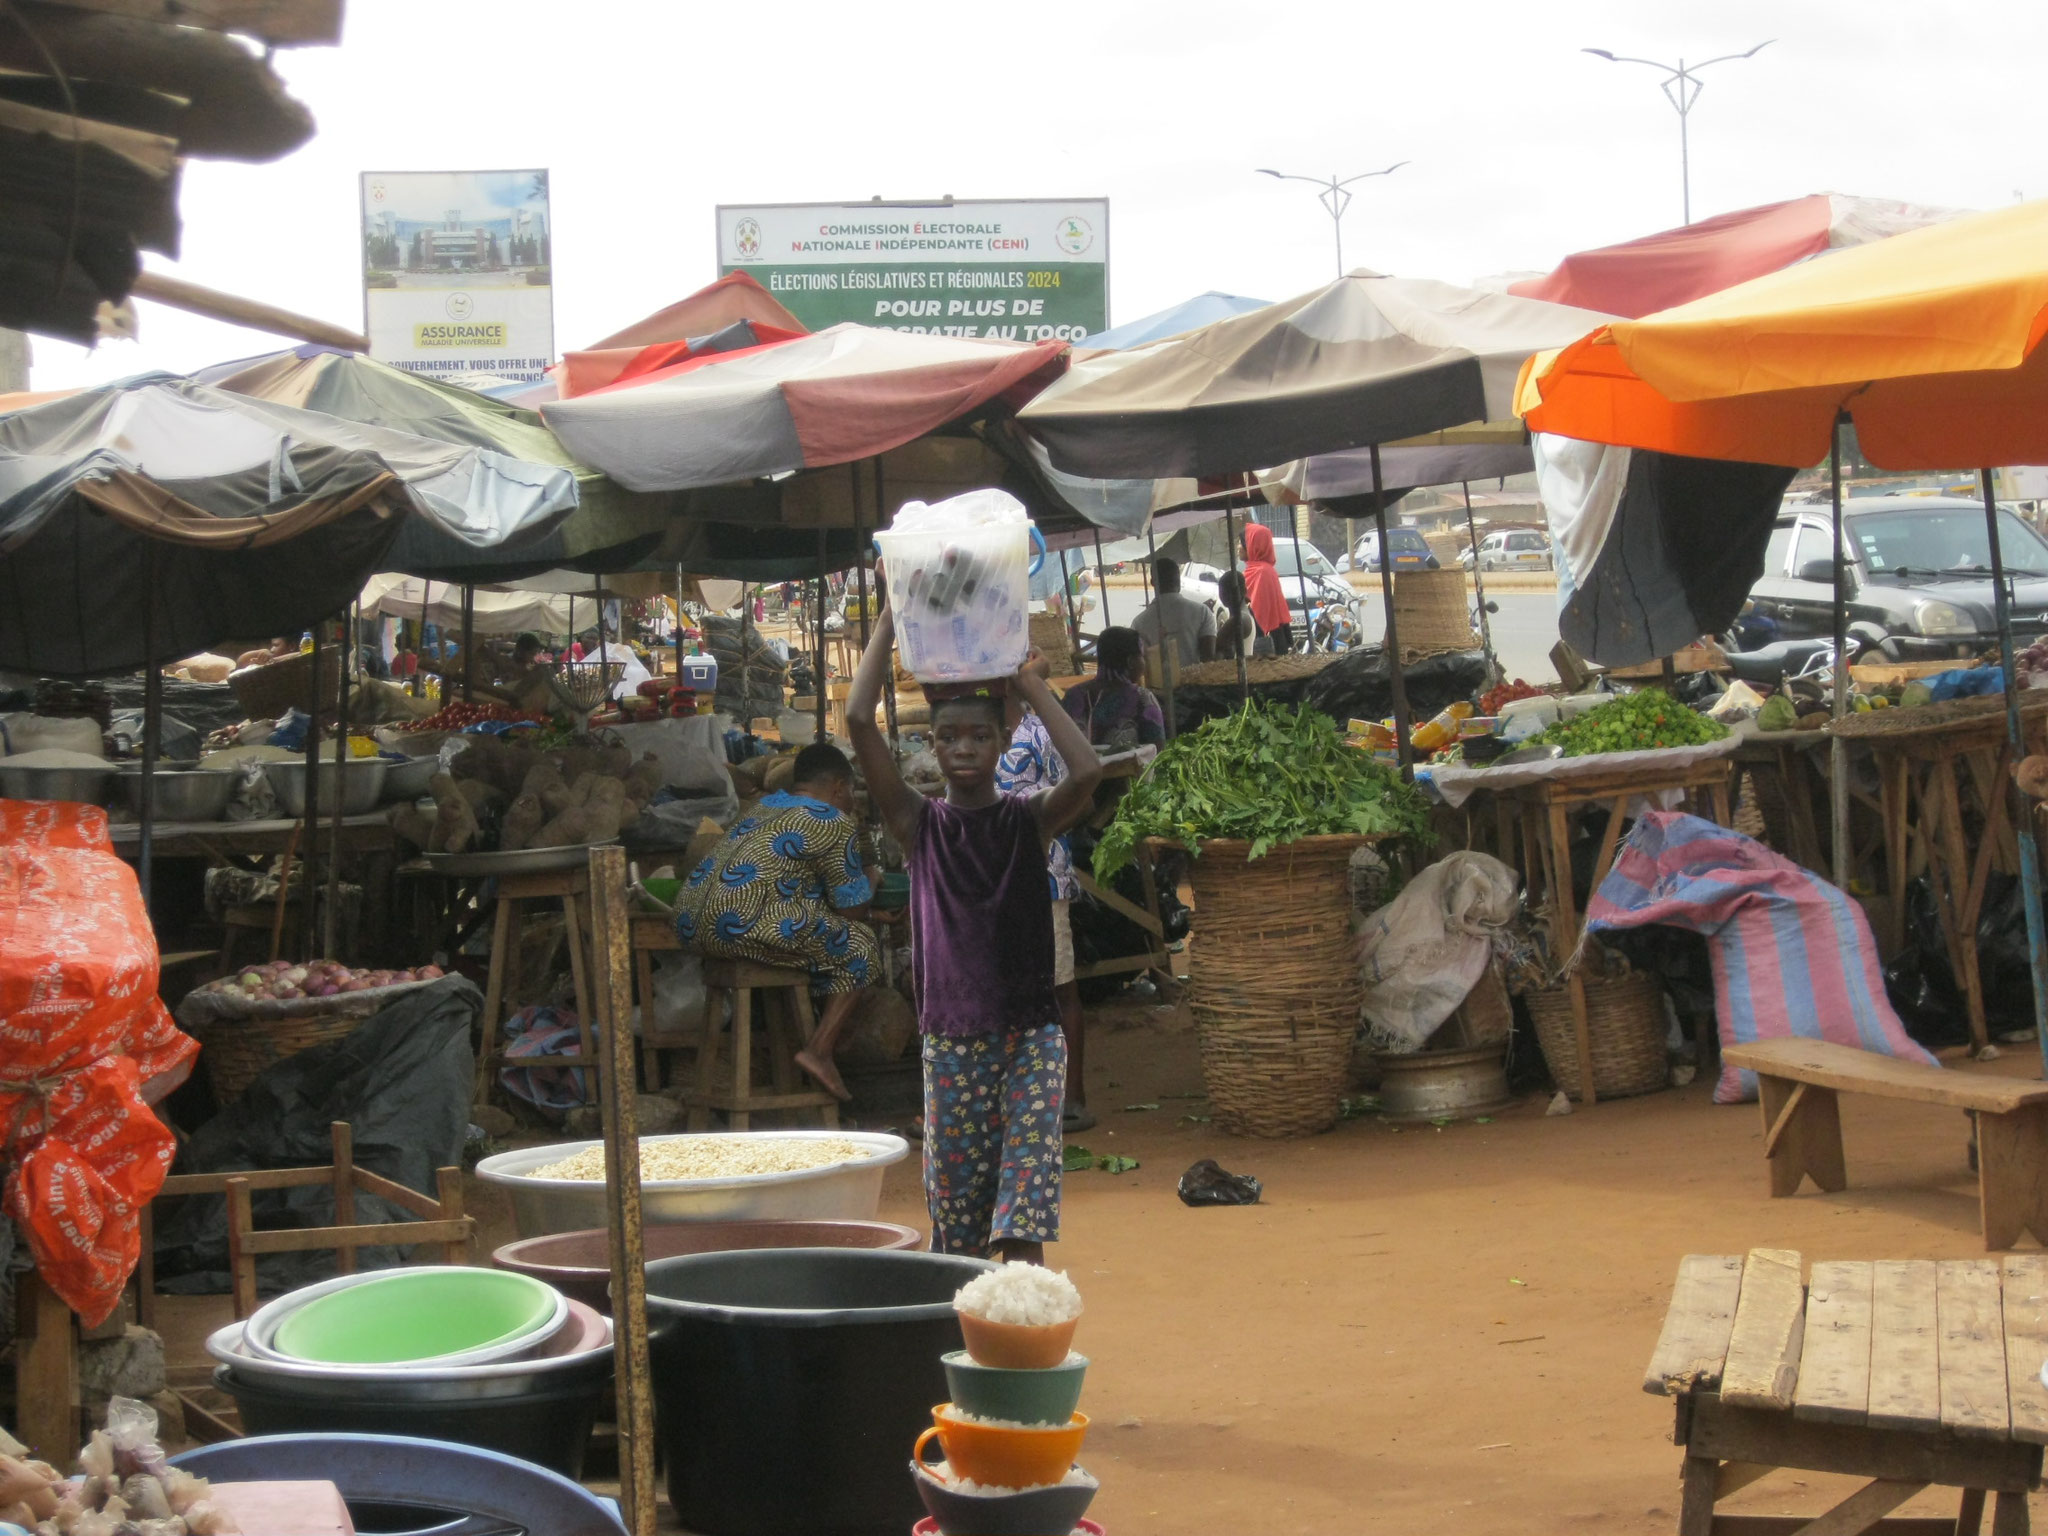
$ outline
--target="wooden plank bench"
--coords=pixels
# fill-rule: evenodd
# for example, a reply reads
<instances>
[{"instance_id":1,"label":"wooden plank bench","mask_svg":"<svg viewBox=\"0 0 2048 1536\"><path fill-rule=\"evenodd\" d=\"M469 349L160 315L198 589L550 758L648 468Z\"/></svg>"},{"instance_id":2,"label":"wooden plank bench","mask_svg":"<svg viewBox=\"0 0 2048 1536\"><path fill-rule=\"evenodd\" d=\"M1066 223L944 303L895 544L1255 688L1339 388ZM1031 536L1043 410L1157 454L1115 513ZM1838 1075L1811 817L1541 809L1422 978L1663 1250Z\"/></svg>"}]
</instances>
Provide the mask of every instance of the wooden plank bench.
<instances>
[{"instance_id":1,"label":"wooden plank bench","mask_svg":"<svg viewBox=\"0 0 2048 1536\"><path fill-rule=\"evenodd\" d=\"M1687 1256L1681 1263L1668 1314L1643 1383L1645 1391L1677 1399L1676 1441L1684 1450L1678 1536L1978 1536L1987 1493L1995 1497L1991 1536L2024 1536L2029 1531L2028 1492L2038 1486L2048 1429L2048 1392L2039 1375L2048 1354L2048 1254L1972 1260L1816 1263L1805 1285L1797 1251L1757 1249L1745 1256ZM1718 1501L1779 1469L1832 1472L1870 1479L1817 1518L1716 1514ZM1956 1517L1894 1517L1890 1512L1931 1485L1962 1490Z\"/></svg>"},{"instance_id":2,"label":"wooden plank bench","mask_svg":"<svg viewBox=\"0 0 2048 1536\"><path fill-rule=\"evenodd\" d=\"M1724 1061L1758 1074L1771 1197L1794 1195L1805 1176L1824 1192L1840 1192L1847 1184L1837 1096L1847 1091L1968 1110L1976 1119L1982 1231L1987 1250L2010 1249L2026 1231L2048 1244L2048 1083L1928 1066L1822 1041L1780 1039L1725 1047Z\"/></svg>"}]
</instances>

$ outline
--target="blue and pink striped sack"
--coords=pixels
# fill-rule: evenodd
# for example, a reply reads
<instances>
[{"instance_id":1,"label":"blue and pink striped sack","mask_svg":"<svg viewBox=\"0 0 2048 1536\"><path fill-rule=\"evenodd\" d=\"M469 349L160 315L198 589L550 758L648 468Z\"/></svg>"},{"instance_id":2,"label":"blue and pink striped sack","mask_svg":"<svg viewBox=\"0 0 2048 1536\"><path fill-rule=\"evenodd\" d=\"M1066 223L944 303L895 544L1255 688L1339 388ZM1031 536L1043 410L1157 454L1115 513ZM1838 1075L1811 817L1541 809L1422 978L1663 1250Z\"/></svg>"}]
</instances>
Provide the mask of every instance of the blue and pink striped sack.
<instances>
[{"instance_id":1,"label":"blue and pink striped sack","mask_svg":"<svg viewBox=\"0 0 2048 1536\"><path fill-rule=\"evenodd\" d=\"M1586 925L1589 932L1661 925L1691 930L1706 936L1714 974L1719 1038L1724 1046L1787 1037L1811 1038L1931 1065L1938 1063L1908 1036L1885 994L1876 944L1861 905L1826 880L1739 833L1689 814L1653 811L1639 819L1618 852L1611 871L1587 906ZM1714 1096L1719 1103L1753 1100L1758 1093L1754 1074L1724 1065Z\"/></svg>"}]
</instances>

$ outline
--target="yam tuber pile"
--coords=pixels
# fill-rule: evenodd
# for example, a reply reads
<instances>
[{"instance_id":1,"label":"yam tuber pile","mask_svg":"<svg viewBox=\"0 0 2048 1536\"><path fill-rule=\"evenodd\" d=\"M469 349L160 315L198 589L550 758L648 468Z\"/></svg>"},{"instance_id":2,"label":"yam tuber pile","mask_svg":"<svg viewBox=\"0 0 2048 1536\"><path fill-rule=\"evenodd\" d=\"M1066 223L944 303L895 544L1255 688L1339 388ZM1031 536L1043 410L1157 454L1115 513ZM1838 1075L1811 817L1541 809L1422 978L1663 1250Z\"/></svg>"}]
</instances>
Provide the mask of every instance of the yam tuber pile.
<instances>
[{"instance_id":1,"label":"yam tuber pile","mask_svg":"<svg viewBox=\"0 0 2048 1536\"><path fill-rule=\"evenodd\" d=\"M543 751L484 734L476 738L431 785L436 810L430 815L413 805L396 810L392 823L399 835L429 852L511 851L602 843L615 839L649 803L663 782L659 760L650 753L636 762L629 748L619 744L593 744Z\"/></svg>"}]
</instances>

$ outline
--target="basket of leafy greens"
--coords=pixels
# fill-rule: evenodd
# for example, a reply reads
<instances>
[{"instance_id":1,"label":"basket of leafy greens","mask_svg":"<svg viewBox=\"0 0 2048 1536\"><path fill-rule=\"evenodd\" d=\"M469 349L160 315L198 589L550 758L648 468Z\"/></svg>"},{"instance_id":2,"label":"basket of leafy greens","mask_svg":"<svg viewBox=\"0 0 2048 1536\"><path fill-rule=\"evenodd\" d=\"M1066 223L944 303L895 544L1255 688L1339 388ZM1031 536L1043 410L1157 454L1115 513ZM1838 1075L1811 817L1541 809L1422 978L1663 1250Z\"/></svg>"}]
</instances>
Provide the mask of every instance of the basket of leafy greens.
<instances>
[{"instance_id":1,"label":"basket of leafy greens","mask_svg":"<svg viewBox=\"0 0 2048 1536\"><path fill-rule=\"evenodd\" d=\"M1212 719L1168 744L1122 800L1095 853L1094 876L1105 880L1129 862L1139 839L1157 838L1199 853L1204 843L1223 839L1249 845L1244 856L1255 860L1274 848L1314 836L1339 835L1372 838L1426 835L1430 819L1426 800L1391 768L1348 744L1333 719L1309 708L1252 701L1232 715Z\"/></svg>"}]
</instances>

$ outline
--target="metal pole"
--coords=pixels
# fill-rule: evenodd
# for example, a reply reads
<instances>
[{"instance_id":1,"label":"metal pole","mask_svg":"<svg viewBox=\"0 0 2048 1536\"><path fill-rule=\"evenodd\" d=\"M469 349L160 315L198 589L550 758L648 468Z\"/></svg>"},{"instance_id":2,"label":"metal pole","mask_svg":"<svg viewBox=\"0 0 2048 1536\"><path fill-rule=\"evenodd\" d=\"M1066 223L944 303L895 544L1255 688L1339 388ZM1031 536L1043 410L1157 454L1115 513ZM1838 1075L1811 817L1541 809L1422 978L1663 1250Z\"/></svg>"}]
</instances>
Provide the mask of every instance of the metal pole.
<instances>
[{"instance_id":1,"label":"metal pole","mask_svg":"<svg viewBox=\"0 0 2048 1536\"><path fill-rule=\"evenodd\" d=\"M2036 1040L2042 1056L2044 1075L2048 1075L2048 931L2044 931L2042 880L2034 807L2008 776L2002 787L2011 805L2021 866L2022 889L2031 968ZM2004 574L1991 468L1980 470L1980 489L1986 517L2003 676L2009 751L2014 767L2026 755L2020 713L2010 598Z\"/></svg>"},{"instance_id":2,"label":"metal pole","mask_svg":"<svg viewBox=\"0 0 2048 1536\"><path fill-rule=\"evenodd\" d=\"M1070 638L1070 666L1077 671L1080 665L1080 634L1079 595L1075 588L1073 571L1067 559L1067 549L1063 547L1059 553L1062 581L1062 589Z\"/></svg>"},{"instance_id":3,"label":"metal pole","mask_svg":"<svg viewBox=\"0 0 2048 1536\"><path fill-rule=\"evenodd\" d=\"M828 740L827 721L827 700L826 635L825 628L826 592L827 530L821 525L817 531L818 573L815 584L816 602L815 626L816 640L815 739L821 742Z\"/></svg>"},{"instance_id":4,"label":"metal pole","mask_svg":"<svg viewBox=\"0 0 2048 1536\"><path fill-rule=\"evenodd\" d=\"M598 577L594 586L593 599L598 620L599 642L598 660L600 684L599 692L601 703L608 700L609 689L604 686L604 680L608 675L608 638L605 627L604 590L602 577Z\"/></svg>"},{"instance_id":5,"label":"metal pole","mask_svg":"<svg viewBox=\"0 0 2048 1536\"><path fill-rule=\"evenodd\" d=\"M1478 611L1483 650L1489 677L1493 673L1495 655L1491 640L1489 615L1487 610L1474 516L1468 481L1461 481L1468 528L1468 539L1472 550L1476 605ZM1382 565L1386 564L1386 552L1382 546Z\"/></svg>"},{"instance_id":6,"label":"metal pole","mask_svg":"<svg viewBox=\"0 0 2048 1536\"><path fill-rule=\"evenodd\" d=\"M1396 738L1397 755L1403 779L1412 779L1413 764L1404 671L1401 658L1394 601L1392 561L1389 556L1381 459L1379 445L1373 444L1370 451L1373 482L1374 518L1380 555L1382 592L1385 615L1384 655L1389 667Z\"/></svg>"},{"instance_id":7,"label":"metal pole","mask_svg":"<svg viewBox=\"0 0 2048 1536\"><path fill-rule=\"evenodd\" d=\"M685 575L683 564L678 562L676 569L676 591L674 609L675 628L673 638L676 661L676 683L680 687L683 673L684 641L684 615L682 606Z\"/></svg>"},{"instance_id":8,"label":"metal pole","mask_svg":"<svg viewBox=\"0 0 2048 1536\"><path fill-rule=\"evenodd\" d=\"M1237 614L1231 612L1230 618L1236 650L1237 670L1241 701L1249 701L1249 690L1245 639ZM1230 571L1235 574L1238 570L1236 535L1233 511L1226 501L1226 550ZM1249 600L1247 591L1245 604L1248 609Z\"/></svg>"},{"instance_id":9,"label":"metal pole","mask_svg":"<svg viewBox=\"0 0 2048 1536\"><path fill-rule=\"evenodd\" d=\"M1094 542L1096 554L1096 570L1101 606L1101 620L1098 626L1098 637L1102 628L1107 627L1109 622L1107 579L1099 526L1094 531Z\"/></svg>"},{"instance_id":10,"label":"metal pole","mask_svg":"<svg viewBox=\"0 0 2048 1536\"><path fill-rule=\"evenodd\" d=\"M316 621L311 628L310 678L307 728L305 740L305 795L301 821L306 833L299 867L301 878L302 914L301 946L307 959L315 958L316 927L313 920L317 869L319 825L317 811L320 775L319 748L320 679L322 647L321 622ZM286 895L281 888L280 900Z\"/></svg>"},{"instance_id":11,"label":"metal pole","mask_svg":"<svg viewBox=\"0 0 2048 1536\"><path fill-rule=\"evenodd\" d=\"M868 541L861 508L860 480L857 463L852 466L853 524L856 559L856 586L859 609L859 626L860 648L864 655L870 634L870 623L868 611ZM881 508L877 497L877 519L879 523ZM875 462L878 478L880 473L879 457Z\"/></svg>"},{"instance_id":12,"label":"metal pole","mask_svg":"<svg viewBox=\"0 0 2048 1536\"><path fill-rule=\"evenodd\" d=\"M1829 462L1833 549L1832 631L1834 650L1834 685L1831 711L1834 721L1842 720L1849 709L1846 643L1847 619L1844 586L1845 554L1840 444L1841 421L1839 416L1832 426ZM1845 891L1849 883L1851 850L1849 836L1850 801L1847 737L1835 732L1830 741L1830 805L1831 871L1834 884Z\"/></svg>"},{"instance_id":13,"label":"metal pole","mask_svg":"<svg viewBox=\"0 0 2048 1536\"><path fill-rule=\"evenodd\" d=\"M884 718L892 761L900 763L901 754L895 673L892 654L889 677L883 690ZM888 516L883 459L878 455L873 461L875 485L876 509L875 527L880 530ZM877 570L876 591L881 602L886 602L885 572Z\"/></svg>"},{"instance_id":14,"label":"metal pole","mask_svg":"<svg viewBox=\"0 0 2048 1536\"><path fill-rule=\"evenodd\" d=\"M473 699L472 660L474 632L474 586L466 583L462 589L460 653L462 688L462 697L467 701Z\"/></svg>"},{"instance_id":15,"label":"metal pole","mask_svg":"<svg viewBox=\"0 0 2048 1536\"><path fill-rule=\"evenodd\" d=\"M152 893L155 798L154 781L161 739L162 677L157 655L156 540L144 542L145 609L143 753L138 861L138 882L144 910L148 911Z\"/></svg>"},{"instance_id":16,"label":"metal pole","mask_svg":"<svg viewBox=\"0 0 2048 1536\"><path fill-rule=\"evenodd\" d=\"M1689 138L1688 127L1691 102L1688 98L1688 88L1692 82L1686 71L1683 58L1678 61L1679 112L1681 127L1681 159L1683 224L1690 226L1689 173Z\"/></svg>"},{"instance_id":17,"label":"metal pole","mask_svg":"<svg viewBox=\"0 0 2048 1536\"><path fill-rule=\"evenodd\" d=\"M424 634L431 602L432 583L430 579L423 579L423 590L416 631L415 663L411 679L411 691L414 698L423 697L426 648ZM437 626L437 641L440 633Z\"/></svg>"},{"instance_id":18,"label":"metal pole","mask_svg":"<svg viewBox=\"0 0 2048 1536\"><path fill-rule=\"evenodd\" d=\"M340 852L343 840L346 766L349 754L349 664L357 645L356 627L347 608L342 614L343 642L338 659L338 691L337 724L334 741L335 783L331 816L325 902L322 927L325 958L339 959L339 926L341 867ZM309 814L317 816L318 804L309 802Z\"/></svg>"}]
</instances>

